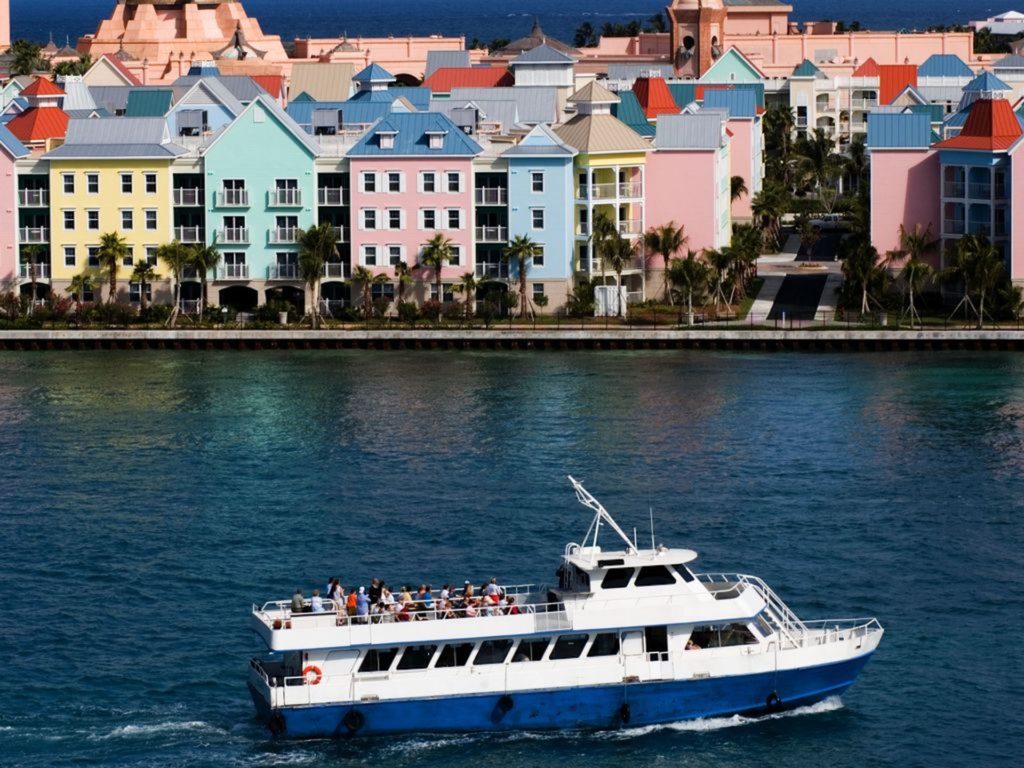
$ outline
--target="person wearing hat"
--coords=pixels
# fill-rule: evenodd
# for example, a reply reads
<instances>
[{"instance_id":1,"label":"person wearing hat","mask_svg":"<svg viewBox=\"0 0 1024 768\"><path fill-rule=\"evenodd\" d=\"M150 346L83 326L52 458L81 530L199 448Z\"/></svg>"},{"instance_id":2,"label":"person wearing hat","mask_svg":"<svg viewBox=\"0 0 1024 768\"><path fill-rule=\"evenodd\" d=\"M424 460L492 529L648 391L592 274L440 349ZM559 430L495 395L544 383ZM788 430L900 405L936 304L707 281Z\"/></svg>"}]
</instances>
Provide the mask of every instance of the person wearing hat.
<instances>
[{"instance_id":1,"label":"person wearing hat","mask_svg":"<svg viewBox=\"0 0 1024 768\"><path fill-rule=\"evenodd\" d=\"M473 598L474 592L472 583L468 580L464 581L463 597L468 600Z\"/></svg>"},{"instance_id":2,"label":"person wearing hat","mask_svg":"<svg viewBox=\"0 0 1024 768\"><path fill-rule=\"evenodd\" d=\"M369 598L366 593L365 587L360 586L356 598L356 611L357 621L360 623L366 623L369 612Z\"/></svg>"}]
</instances>

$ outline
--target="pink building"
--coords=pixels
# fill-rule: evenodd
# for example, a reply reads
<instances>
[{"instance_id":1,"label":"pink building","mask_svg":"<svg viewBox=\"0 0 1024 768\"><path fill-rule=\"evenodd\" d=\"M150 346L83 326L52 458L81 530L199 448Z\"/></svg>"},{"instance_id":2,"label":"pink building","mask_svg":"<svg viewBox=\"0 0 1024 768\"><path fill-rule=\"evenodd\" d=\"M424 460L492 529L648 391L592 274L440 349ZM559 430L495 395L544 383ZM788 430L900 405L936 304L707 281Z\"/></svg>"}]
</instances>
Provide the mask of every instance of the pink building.
<instances>
[{"instance_id":1,"label":"pink building","mask_svg":"<svg viewBox=\"0 0 1024 768\"><path fill-rule=\"evenodd\" d=\"M6 292L16 279L19 268L19 250L17 240L18 225L17 216L17 175L15 169L16 159L29 155L29 150L12 134L4 127L0 125L0 292Z\"/></svg>"},{"instance_id":2,"label":"pink building","mask_svg":"<svg viewBox=\"0 0 1024 768\"><path fill-rule=\"evenodd\" d=\"M647 226L656 227L673 222L684 227L689 249L696 251L721 248L728 245L731 239L730 192L730 145L731 141L724 114L716 109L693 114L663 115L658 118L654 152L647 157L646 173ZM649 264L652 269L664 269L660 257L653 257Z\"/></svg>"},{"instance_id":3,"label":"pink building","mask_svg":"<svg viewBox=\"0 0 1024 768\"><path fill-rule=\"evenodd\" d=\"M749 90L704 87L703 109L724 110L728 117L726 126L731 136L730 146L731 176L737 176L743 179L747 192L731 202L732 220L748 222L752 219L752 198L762 188L763 168L763 129L761 116L765 110L758 106L755 91Z\"/></svg>"},{"instance_id":4,"label":"pink building","mask_svg":"<svg viewBox=\"0 0 1024 768\"><path fill-rule=\"evenodd\" d=\"M376 274L394 275L394 266L401 261L412 267L419 263L424 244L439 232L452 241L453 257L441 274L445 283L453 283L466 272L474 272L473 179L473 159L482 149L441 112L392 112L361 138L349 152L352 226L352 267L363 266ZM434 271L424 267L416 276L431 284L426 290L433 292ZM392 296L393 286L374 287L375 294Z\"/></svg>"}]
</instances>

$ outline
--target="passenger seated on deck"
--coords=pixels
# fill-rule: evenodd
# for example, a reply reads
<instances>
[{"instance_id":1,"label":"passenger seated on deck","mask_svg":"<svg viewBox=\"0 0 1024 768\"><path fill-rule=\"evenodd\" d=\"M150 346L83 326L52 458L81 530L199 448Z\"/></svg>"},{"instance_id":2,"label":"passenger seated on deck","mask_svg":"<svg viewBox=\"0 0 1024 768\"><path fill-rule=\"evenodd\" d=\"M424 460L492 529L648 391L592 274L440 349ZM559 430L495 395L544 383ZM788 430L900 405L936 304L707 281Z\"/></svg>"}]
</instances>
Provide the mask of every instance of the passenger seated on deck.
<instances>
[{"instance_id":1,"label":"passenger seated on deck","mask_svg":"<svg viewBox=\"0 0 1024 768\"><path fill-rule=\"evenodd\" d=\"M476 617L478 613L476 601L470 599L466 601L464 613L467 618L471 618Z\"/></svg>"},{"instance_id":2,"label":"passenger seated on deck","mask_svg":"<svg viewBox=\"0 0 1024 768\"><path fill-rule=\"evenodd\" d=\"M296 588L296 589L291 601L291 613L301 613L305 611L305 602L301 588Z\"/></svg>"},{"instance_id":3,"label":"passenger seated on deck","mask_svg":"<svg viewBox=\"0 0 1024 768\"><path fill-rule=\"evenodd\" d=\"M406 603L398 603L395 615L396 620L402 622L412 621L412 614L410 611L410 604Z\"/></svg>"},{"instance_id":4,"label":"passenger seated on deck","mask_svg":"<svg viewBox=\"0 0 1024 768\"><path fill-rule=\"evenodd\" d=\"M452 601L449 598L444 600L440 601L440 609L438 614L438 618L443 619L452 619L457 617L453 607Z\"/></svg>"},{"instance_id":5,"label":"passenger seated on deck","mask_svg":"<svg viewBox=\"0 0 1024 768\"><path fill-rule=\"evenodd\" d=\"M433 618L434 604L434 599L432 593L432 586L427 583L422 599L423 607L427 615L427 618Z\"/></svg>"},{"instance_id":6,"label":"passenger seated on deck","mask_svg":"<svg viewBox=\"0 0 1024 768\"><path fill-rule=\"evenodd\" d=\"M322 598L318 589L313 589L310 605L310 611L313 613L324 613L324 607Z\"/></svg>"},{"instance_id":7,"label":"passenger seated on deck","mask_svg":"<svg viewBox=\"0 0 1024 768\"><path fill-rule=\"evenodd\" d=\"M422 620L427 618L425 611L426 595L426 586L421 583L413 600L413 609L417 620Z\"/></svg>"},{"instance_id":8,"label":"passenger seated on deck","mask_svg":"<svg viewBox=\"0 0 1024 768\"><path fill-rule=\"evenodd\" d=\"M519 615L520 611L519 607L515 603L515 598L512 596L508 596L506 599L505 615Z\"/></svg>"},{"instance_id":9,"label":"passenger seated on deck","mask_svg":"<svg viewBox=\"0 0 1024 768\"><path fill-rule=\"evenodd\" d=\"M413 600L410 588L408 585L404 585L398 599L399 603L407 607L412 610L411 604Z\"/></svg>"},{"instance_id":10,"label":"passenger seated on deck","mask_svg":"<svg viewBox=\"0 0 1024 768\"><path fill-rule=\"evenodd\" d=\"M473 586L469 580L466 580L464 584L463 594L463 598L468 600L473 598L474 594Z\"/></svg>"}]
</instances>

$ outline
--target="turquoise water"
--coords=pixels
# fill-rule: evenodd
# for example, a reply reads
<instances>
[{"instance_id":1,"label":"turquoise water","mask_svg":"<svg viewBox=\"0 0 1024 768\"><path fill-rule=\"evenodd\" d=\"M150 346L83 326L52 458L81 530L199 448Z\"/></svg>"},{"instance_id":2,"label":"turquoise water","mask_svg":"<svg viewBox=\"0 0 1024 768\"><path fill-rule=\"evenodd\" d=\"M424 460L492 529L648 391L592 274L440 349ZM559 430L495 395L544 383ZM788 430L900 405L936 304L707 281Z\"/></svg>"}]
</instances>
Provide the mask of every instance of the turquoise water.
<instances>
[{"instance_id":1,"label":"turquoise water","mask_svg":"<svg viewBox=\"0 0 1024 768\"><path fill-rule=\"evenodd\" d=\"M83 353L0 354L0 592L5 673L0 678L0 763L19 766L462 765L485 767L656 765L1005 766L1018 764L1024 734L1018 709L1024 690L1019 644L1024 558L1024 358L1002 354L774 355L694 353ZM729 719L601 734L435 737L273 744L255 721L245 686L246 660L258 647L248 628L249 603L321 585L329 575L354 584L379 573L394 582L499 577L509 582L548 580L566 541L580 539L588 522L562 475L583 478L626 527L644 527L653 506L659 541L698 549L702 570L739 570L762 575L806 618L876 614L889 631L877 656L844 699L771 720Z\"/></svg>"}]
</instances>

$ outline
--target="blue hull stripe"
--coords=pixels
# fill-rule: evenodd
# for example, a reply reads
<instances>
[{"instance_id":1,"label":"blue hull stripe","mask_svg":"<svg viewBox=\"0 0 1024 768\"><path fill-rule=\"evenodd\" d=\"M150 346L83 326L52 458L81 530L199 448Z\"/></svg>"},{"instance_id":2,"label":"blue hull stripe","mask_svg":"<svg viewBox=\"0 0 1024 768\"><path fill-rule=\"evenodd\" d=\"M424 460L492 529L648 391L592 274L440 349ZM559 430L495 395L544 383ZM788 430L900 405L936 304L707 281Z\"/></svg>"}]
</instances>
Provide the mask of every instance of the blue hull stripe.
<instances>
[{"instance_id":1,"label":"blue hull stripe","mask_svg":"<svg viewBox=\"0 0 1024 768\"><path fill-rule=\"evenodd\" d=\"M738 676L535 691L457 696L439 698L290 707L271 711L262 696L250 689L259 714L265 722L273 717L282 736L296 738L424 732L432 733L524 730L595 729L658 724L698 718L765 711L771 707L788 708L810 704L847 690L869 659L871 653L837 663L794 670ZM776 693L779 702L769 699Z\"/></svg>"}]
</instances>

